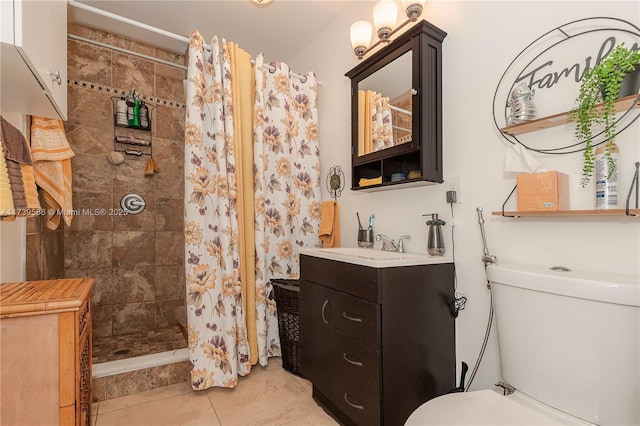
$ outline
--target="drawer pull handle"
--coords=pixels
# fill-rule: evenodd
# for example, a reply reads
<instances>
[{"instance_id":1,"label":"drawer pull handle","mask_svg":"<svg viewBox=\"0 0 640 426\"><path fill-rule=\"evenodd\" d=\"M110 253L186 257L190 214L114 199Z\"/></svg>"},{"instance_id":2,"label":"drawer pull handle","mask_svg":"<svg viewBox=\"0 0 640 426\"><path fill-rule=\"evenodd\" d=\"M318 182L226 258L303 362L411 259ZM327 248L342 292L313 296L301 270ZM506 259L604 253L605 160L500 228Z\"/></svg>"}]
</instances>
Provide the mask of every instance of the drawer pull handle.
<instances>
[{"instance_id":1,"label":"drawer pull handle","mask_svg":"<svg viewBox=\"0 0 640 426\"><path fill-rule=\"evenodd\" d=\"M325 315L325 310L329 302L328 300L325 300L322 307L321 314L322 320L324 323L328 325L329 323Z\"/></svg>"},{"instance_id":2,"label":"drawer pull handle","mask_svg":"<svg viewBox=\"0 0 640 426\"><path fill-rule=\"evenodd\" d=\"M342 314L345 319L355 322L362 322L362 319L360 318L348 316L346 312L343 312Z\"/></svg>"},{"instance_id":3,"label":"drawer pull handle","mask_svg":"<svg viewBox=\"0 0 640 426\"><path fill-rule=\"evenodd\" d=\"M344 401L352 407L360 410L364 410L364 406L362 405L354 404L348 400L348 396L346 392L344 395Z\"/></svg>"},{"instance_id":4,"label":"drawer pull handle","mask_svg":"<svg viewBox=\"0 0 640 426\"><path fill-rule=\"evenodd\" d=\"M347 357L347 353L343 353L343 359L349 363L356 366L362 367L363 365L363 363L359 361L354 361L350 359Z\"/></svg>"}]
</instances>

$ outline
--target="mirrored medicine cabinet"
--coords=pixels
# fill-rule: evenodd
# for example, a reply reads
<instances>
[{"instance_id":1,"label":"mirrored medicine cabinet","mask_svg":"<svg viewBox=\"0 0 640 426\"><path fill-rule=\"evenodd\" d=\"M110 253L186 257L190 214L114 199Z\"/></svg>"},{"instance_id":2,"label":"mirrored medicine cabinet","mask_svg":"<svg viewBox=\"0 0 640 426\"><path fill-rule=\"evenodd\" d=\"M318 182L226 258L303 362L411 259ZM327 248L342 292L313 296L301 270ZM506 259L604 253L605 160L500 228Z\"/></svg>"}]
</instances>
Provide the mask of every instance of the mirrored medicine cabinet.
<instances>
[{"instance_id":1,"label":"mirrored medicine cabinet","mask_svg":"<svg viewBox=\"0 0 640 426\"><path fill-rule=\"evenodd\" d=\"M399 36L391 43L373 54L346 74L351 80L352 110L352 190L376 190L438 183L442 183L442 43L446 35L444 31L423 20Z\"/></svg>"}]
</instances>

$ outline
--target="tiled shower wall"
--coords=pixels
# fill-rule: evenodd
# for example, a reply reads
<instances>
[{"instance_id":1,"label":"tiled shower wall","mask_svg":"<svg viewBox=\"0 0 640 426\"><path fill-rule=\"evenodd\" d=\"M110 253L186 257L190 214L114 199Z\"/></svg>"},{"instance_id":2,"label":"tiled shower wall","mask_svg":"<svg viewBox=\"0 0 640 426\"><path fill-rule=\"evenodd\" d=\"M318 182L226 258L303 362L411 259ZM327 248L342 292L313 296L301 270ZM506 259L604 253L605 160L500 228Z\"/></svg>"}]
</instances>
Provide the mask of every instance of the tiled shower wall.
<instances>
[{"instance_id":1,"label":"tiled shower wall","mask_svg":"<svg viewBox=\"0 0 640 426\"><path fill-rule=\"evenodd\" d=\"M92 293L94 338L113 336L168 327L184 322L183 207L183 176L184 96L183 81L186 77L186 71L78 41L68 40L68 121L64 123L67 137L76 155L72 159L74 208L79 210L70 227L64 230L64 277L95 277L95 285ZM128 91L135 88L151 107L153 155L161 171L149 177L144 174L148 156L125 155L126 159L122 165L112 165L106 157L114 148L114 136L111 88ZM167 52L106 32L70 24L67 30L73 34L180 64L185 60L183 56ZM145 210L137 215L117 216L122 196L129 193L141 194L147 204ZM85 215L82 209L104 209L106 214ZM149 139L148 133L125 130L125 134Z\"/></svg>"},{"instance_id":2,"label":"tiled shower wall","mask_svg":"<svg viewBox=\"0 0 640 426\"><path fill-rule=\"evenodd\" d=\"M45 226L43 216L27 217L26 232L26 280L30 281L35 280L46 280L64 278L64 232L62 226L55 230L50 230ZM42 196L39 202L43 205Z\"/></svg>"}]
</instances>

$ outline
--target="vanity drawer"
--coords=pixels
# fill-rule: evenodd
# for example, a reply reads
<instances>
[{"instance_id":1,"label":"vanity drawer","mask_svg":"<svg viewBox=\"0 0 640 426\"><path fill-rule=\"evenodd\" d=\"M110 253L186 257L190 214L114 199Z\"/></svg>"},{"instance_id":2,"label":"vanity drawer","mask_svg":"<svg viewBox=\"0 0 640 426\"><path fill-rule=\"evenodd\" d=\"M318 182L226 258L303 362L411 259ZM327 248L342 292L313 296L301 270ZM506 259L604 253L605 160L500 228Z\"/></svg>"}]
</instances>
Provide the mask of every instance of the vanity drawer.
<instances>
[{"instance_id":1,"label":"vanity drawer","mask_svg":"<svg viewBox=\"0 0 640 426\"><path fill-rule=\"evenodd\" d=\"M380 394L376 391L364 387L342 375L335 375L332 388L333 402L352 422L358 425L380 425Z\"/></svg>"},{"instance_id":2,"label":"vanity drawer","mask_svg":"<svg viewBox=\"0 0 640 426\"><path fill-rule=\"evenodd\" d=\"M301 276L305 279L330 288L359 297L374 303L379 303L379 291L378 287L379 279L379 274L378 269L369 267L351 264L325 259L305 255L301 255Z\"/></svg>"},{"instance_id":3,"label":"vanity drawer","mask_svg":"<svg viewBox=\"0 0 640 426\"><path fill-rule=\"evenodd\" d=\"M330 323L333 327L358 341L375 349L380 349L380 337L378 332L380 321L380 309L379 305L336 291L331 291L331 293L328 307L330 312Z\"/></svg>"},{"instance_id":4,"label":"vanity drawer","mask_svg":"<svg viewBox=\"0 0 640 426\"><path fill-rule=\"evenodd\" d=\"M346 376L358 383L366 389L379 393L380 379L381 372L380 368L380 352L355 340L339 331L335 330L332 337L336 343L332 355L332 365L339 374Z\"/></svg>"}]
</instances>

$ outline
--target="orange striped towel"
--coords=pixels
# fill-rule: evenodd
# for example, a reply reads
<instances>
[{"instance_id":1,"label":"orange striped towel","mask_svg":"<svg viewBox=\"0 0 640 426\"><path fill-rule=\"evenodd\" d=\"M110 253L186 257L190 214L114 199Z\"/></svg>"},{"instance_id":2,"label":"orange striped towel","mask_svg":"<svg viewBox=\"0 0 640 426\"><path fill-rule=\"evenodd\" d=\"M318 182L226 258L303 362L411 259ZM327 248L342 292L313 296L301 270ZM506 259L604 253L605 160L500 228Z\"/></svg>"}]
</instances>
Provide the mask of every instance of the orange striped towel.
<instances>
[{"instance_id":1,"label":"orange striped towel","mask_svg":"<svg viewBox=\"0 0 640 426\"><path fill-rule=\"evenodd\" d=\"M31 153L33 161L35 178L36 182L43 190L43 197L46 211L46 224L49 229L58 229L61 215L64 219L65 223L69 226L73 217L72 212L72 187L71 158L74 154L69 145L61 121L59 120L33 116L31 130Z\"/></svg>"}]
</instances>

